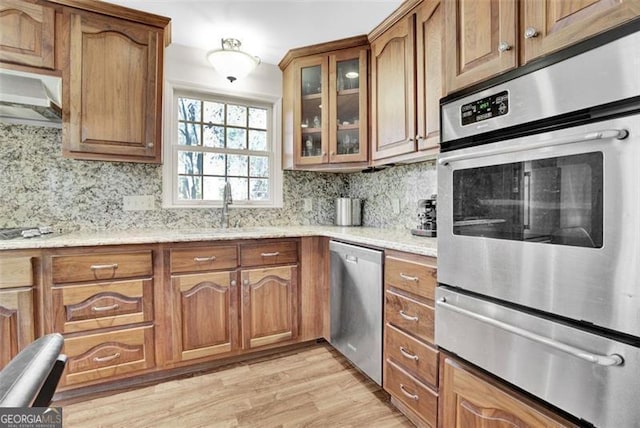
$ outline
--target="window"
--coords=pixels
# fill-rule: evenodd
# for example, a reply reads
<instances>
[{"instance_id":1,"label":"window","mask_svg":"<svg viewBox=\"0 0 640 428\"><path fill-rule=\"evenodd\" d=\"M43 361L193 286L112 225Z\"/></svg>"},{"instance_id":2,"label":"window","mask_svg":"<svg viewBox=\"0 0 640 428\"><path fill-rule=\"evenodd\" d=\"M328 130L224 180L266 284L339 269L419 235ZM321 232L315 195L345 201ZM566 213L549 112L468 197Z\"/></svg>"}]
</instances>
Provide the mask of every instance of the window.
<instances>
[{"instance_id":1,"label":"window","mask_svg":"<svg viewBox=\"0 0 640 428\"><path fill-rule=\"evenodd\" d=\"M282 195L281 173L274 141L274 106L270 103L186 92L175 91L172 116L172 133L170 154L171 164L169 169L171 189L165 188L165 193L171 193L170 201L165 196L165 205L177 207L184 206L200 206L207 207L220 206L225 182L229 182L232 189L233 206L246 207L275 207L281 205Z\"/></svg>"}]
</instances>

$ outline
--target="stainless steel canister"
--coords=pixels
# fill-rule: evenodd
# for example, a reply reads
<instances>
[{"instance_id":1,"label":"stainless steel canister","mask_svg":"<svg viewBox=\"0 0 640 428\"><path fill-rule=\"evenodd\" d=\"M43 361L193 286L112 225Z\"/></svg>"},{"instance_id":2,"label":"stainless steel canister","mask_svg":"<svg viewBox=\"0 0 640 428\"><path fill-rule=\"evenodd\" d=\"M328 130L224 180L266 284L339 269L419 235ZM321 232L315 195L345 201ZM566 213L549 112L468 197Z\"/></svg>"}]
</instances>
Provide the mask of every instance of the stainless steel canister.
<instances>
[{"instance_id":1,"label":"stainless steel canister","mask_svg":"<svg viewBox=\"0 0 640 428\"><path fill-rule=\"evenodd\" d=\"M340 226L361 226L362 200L358 198L337 198L335 201L335 225Z\"/></svg>"}]
</instances>

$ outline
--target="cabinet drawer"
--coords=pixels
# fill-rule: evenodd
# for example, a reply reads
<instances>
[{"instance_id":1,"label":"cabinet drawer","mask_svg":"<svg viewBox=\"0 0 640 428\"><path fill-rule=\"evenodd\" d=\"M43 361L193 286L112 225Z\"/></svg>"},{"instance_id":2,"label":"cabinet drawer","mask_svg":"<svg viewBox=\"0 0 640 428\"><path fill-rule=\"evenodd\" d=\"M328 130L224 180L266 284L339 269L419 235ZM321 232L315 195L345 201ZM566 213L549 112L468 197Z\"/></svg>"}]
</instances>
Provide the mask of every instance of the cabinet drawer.
<instances>
[{"instance_id":1,"label":"cabinet drawer","mask_svg":"<svg viewBox=\"0 0 640 428\"><path fill-rule=\"evenodd\" d=\"M433 300L437 283L437 270L434 266L388 256L385 259L385 283L388 285L428 299Z\"/></svg>"},{"instance_id":2,"label":"cabinet drawer","mask_svg":"<svg viewBox=\"0 0 640 428\"><path fill-rule=\"evenodd\" d=\"M52 289L54 315L54 331L69 333L124 325L152 320L153 294L152 279L113 282L98 284L88 284L58 287Z\"/></svg>"},{"instance_id":3,"label":"cabinet drawer","mask_svg":"<svg viewBox=\"0 0 640 428\"><path fill-rule=\"evenodd\" d=\"M431 390L431 389L390 361L385 361L384 389L410 408L414 411L432 427L436 427L437 417L437 408L438 394Z\"/></svg>"},{"instance_id":4,"label":"cabinet drawer","mask_svg":"<svg viewBox=\"0 0 640 428\"><path fill-rule=\"evenodd\" d=\"M0 258L0 289L5 288L21 287L33 285L33 275L31 257L10 257L6 258Z\"/></svg>"},{"instance_id":5,"label":"cabinet drawer","mask_svg":"<svg viewBox=\"0 0 640 428\"><path fill-rule=\"evenodd\" d=\"M240 250L242 266L260 266L291 263L296 263L298 259L298 246L297 241L286 241L282 242L273 242L249 244L241 244Z\"/></svg>"},{"instance_id":6,"label":"cabinet drawer","mask_svg":"<svg viewBox=\"0 0 640 428\"><path fill-rule=\"evenodd\" d=\"M384 347L386 358L392 360L418 379L437 388L438 384L438 351L410 336L388 324L385 327L385 345Z\"/></svg>"},{"instance_id":7,"label":"cabinet drawer","mask_svg":"<svg viewBox=\"0 0 640 428\"><path fill-rule=\"evenodd\" d=\"M128 373L153 367L155 365L153 327L148 326L70 338L65 338L63 351L68 357L63 384L70 385L101 380L108 380Z\"/></svg>"},{"instance_id":8,"label":"cabinet drawer","mask_svg":"<svg viewBox=\"0 0 640 428\"><path fill-rule=\"evenodd\" d=\"M174 273L206 271L224 269L234 269L237 265L237 250L236 246L218 246L214 247L206 247L183 249L171 249L171 272Z\"/></svg>"},{"instance_id":9,"label":"cabinet drawer","mask_svg":"<svg viewBox=\"0 0 640 428\"><path fill-rule=\"evenodd\" d=\"M52 259L52 274L54 283L62 283L84 281L107 280L143 276L151 276L153 271L151 251L139 251L137 252L115 253L104 253L85 255L55 256Z\"/></svg>"},{"instance_id":10,"label":"cabinet drawer","mask_svg":"<svg viewBox=\"0 0 640 428\"><path fill-rule=\"evenodd\" d=\"M427 342L433 343L434 327L434 308L420 302L387 290L385 293L385 316L386 322L395 326Z\"/></svg>"}]
</instances>

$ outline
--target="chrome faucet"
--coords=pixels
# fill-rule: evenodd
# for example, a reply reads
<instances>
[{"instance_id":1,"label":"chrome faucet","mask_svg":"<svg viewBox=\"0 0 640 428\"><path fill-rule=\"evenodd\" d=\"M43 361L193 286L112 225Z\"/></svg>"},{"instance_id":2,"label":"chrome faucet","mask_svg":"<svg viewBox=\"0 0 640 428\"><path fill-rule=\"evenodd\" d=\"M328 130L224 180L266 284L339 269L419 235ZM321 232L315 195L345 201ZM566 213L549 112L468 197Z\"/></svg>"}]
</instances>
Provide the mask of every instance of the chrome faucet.
<instances>
[{"instance_id":1,"label":"chrome faucet","mask_svg":"<svg viewBox=\"0 0 640 428\"><path fill-rule=\"evenodd\" d=\"M230 183L227 181L224 188L222 202L222 212L221 227L225 228L229 228L229 205L233 203Z\"/></svg>"}]
</instances>

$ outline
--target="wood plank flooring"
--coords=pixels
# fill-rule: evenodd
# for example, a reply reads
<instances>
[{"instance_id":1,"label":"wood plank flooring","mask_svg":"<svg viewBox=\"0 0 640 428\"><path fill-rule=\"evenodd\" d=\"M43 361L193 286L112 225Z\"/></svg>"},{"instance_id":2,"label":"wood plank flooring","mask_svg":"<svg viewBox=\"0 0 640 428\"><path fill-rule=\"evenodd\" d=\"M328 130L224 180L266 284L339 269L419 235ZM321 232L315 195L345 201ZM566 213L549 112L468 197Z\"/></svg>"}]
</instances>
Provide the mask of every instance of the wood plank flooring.
<instances>
[{"instance_id":1,"label":"wood plank flooring","mask_svg":"<svg viewBox=\"0 0 640 428\"><path fill-rule=\"evenodd\" d=\"M328 344L318 344L269 358L237 364L208 374L161 383L157 385L63 406L64 428L83 427L302 427L412 427L413 425L387 401L385 395L378 386L356 370Z\"/></svg>"}]
</instances>

